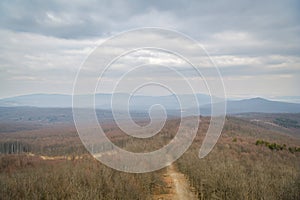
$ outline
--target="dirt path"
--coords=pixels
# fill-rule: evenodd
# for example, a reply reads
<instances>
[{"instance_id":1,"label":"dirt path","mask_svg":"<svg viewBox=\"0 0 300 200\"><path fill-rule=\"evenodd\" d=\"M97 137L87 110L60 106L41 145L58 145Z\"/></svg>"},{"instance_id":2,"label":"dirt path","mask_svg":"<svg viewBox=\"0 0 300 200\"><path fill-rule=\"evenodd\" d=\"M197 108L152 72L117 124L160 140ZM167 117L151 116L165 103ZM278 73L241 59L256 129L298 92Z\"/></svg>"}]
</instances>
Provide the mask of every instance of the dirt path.
<instances>
[{"instance_id":1,"label":"dirt path","mask_svg":"<svg viewBox=\"0 0 300 200\"><path fill-rule=\"evenodd\" d=\"M193 187L190 187L189 183L185 176L180 172L179 172L174 164L171 164L171 165L167 167L166 174L165 173L163 179L166 185L163 194L159 194L153 195L153 199L156 200L196 200L198 199L196 195L193 191ZM60 160L65 159L70 160L72 159L69 155L69 157L65 156L39 156L41 159L46 160ZM81 156L77 156L73 158L74 159L82 159L82 157ZM30 152L29 156L37 156L31 153ZM103 154L98 154L99 157L103 156ZM109 155L111 155L110 152Z\"/></svg>"},{"instance_id":2,"label":"dirt path","mask_svg":"<svg viewBox=\"0 0 300 200\"><path fill-rule=\"evenodd\" d=\"M190 186L188 181L184 175L185 174L180 173L173 164L167 168L167 172L164 176L164 180L167 186L167 190L168 192L164 194L154 195L153 199L158 200L196 200L198 199L195 193L191 191L193 190Z\"/></svg>"}]
</instances>

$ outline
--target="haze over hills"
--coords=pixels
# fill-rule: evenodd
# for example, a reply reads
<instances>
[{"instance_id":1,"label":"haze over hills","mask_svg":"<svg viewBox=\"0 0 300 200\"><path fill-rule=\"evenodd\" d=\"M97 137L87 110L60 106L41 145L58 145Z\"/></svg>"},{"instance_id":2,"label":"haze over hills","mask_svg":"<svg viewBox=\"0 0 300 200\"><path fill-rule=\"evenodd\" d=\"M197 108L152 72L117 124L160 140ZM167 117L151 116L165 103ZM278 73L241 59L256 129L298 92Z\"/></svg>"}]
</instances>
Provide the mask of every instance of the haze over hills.
<instances>
[{"instance_id":1,"label":"haze over hills","mask_svg":"<svg viewBox=\"0 0 300 200\"><path fill-rule=\"evenodd\" d=\"M45 107L50 108L54 107L63 108L72 107L72 95L52 94L32 94L30 95L25 95L8 98L0 99L0 107L15 107L20 106L41 107ZM173 110L179 108L179 104L177 100L175 95L159 96L151 96L133 95L130 100L130 106L137 110L142 110L149 109L152 105L157 104L163 105L166 109ZM111 109L111 102L112 94L95 94L95 104L96 108L103 109ZM124 107L124 103L130 98L129 94L123 93L116 93L112 96L116 102L116 106L120 108L120 109ZM210 103L210 96L203 94L196 94L196 97L200 106L205 105ZM88 103L89 95L80 95L80 107L90 107ZM189 98L194 98L193 95L179 95L179 97L185 101L191 99ZM183 109L189 108L187 105Z\"/></svg>"},{"instance_id":2,"label":"haze over hills","mask_svg":"<svg viewBox=\"0 0 300 200\"><path fill-rule=\"evenodd\" d=\"M256 113L300 113L300 104L296 103L292 103L276 101L273 101L262 98L256 97L258 98L254 98L241 100L233 101L235 100L227 101L227 114L249 113L255 112ZM204 113L205 115L209 115L211 109L211 105L207 104L209 105L202 106L200 107L201 113Z\"/></svg>"},{"instance_id":3,"label":"haze over hills","mask_svg":"<svg viewBox=\"0 0 300 200\"><path fill-rule=\"evenodd\" d=\"M261 98L250 98L252 99L234 100L227 100L227 114L246 113L252 112L267 113L300 113L300 104L276 101L273 101ZM33 94L31 95L26 95L8 98L0 99L0 107L29 107L52 108L68 108L72 107L72 95L52 94ZM157 104L161 104L166 110L170 111L179 110L180 106L178 100L175 95L161 96L148 96L136 95L131 97L129 104L131 111L143 112L148 111L151 106ZM95 94L95 107L98 109L107 110L111 110L111 102L112 94ZM201 115L210 115L211 106L210 103L210 96L203 94L196 94ZM121 93L117 93L113 95L116 100L114 106L120 110L124 109L125 104L130 94ZM88 107L88 95L82 95L81 98L82 101L80 107ZM181 95L178 97L188 102L194 95ZM195 107L188 107L191 105L183 105L182 109L185 110L195 109Z\"/></svg>"}]
</instances>

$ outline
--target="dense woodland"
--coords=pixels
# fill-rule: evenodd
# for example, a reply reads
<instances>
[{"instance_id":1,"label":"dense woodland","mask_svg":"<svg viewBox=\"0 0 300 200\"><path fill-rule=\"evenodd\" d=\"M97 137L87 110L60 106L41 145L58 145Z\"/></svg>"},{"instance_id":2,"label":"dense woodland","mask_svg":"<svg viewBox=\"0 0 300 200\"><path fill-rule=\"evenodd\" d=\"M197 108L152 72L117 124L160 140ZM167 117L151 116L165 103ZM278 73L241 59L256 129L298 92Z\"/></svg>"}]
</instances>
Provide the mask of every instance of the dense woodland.
<instances>
[{"instance_id":1,"label":"dense woodland","mask_svg":"<svg viewBox=\"0 0 300 200\"><path fill-rule=\"evenodd\" d=\"M208 156L203 159L198 159L198 152L199 148L196 144L180 158L177 162L179 168L189 179L193 187L195 187L199 195L199 199L300 199L300 154L297 152L290 152L288 148L278 150L267 147L264 145L258 145L254 138L259 137L269 141L278 141L290 143L292 145L297 145L289 140L293 139L282 135L275 132L257 127L238 119L232 119L227 121L221 141L216 145L214 149ZM267 144L272 145L277 143L273 142Z\"/></svg>"},{"instance_id":2,"label":"dense woodland","mask_svg":"<svg viewBox=\"0 0 300 200\"><path fill-rule=\"evenodd\" d=\"M166 184L163 179L166 169L150 173L140 174L123 173L109 168L97 161L88 154L80 141L73 126L58 126L54 128L47 128L6 133L1 133L0 146L1 151L0 160L0 199L152 199L154 194L161 194L166 192ZM279 129L271 129L268 124L259 123L243 118L228 117L220 139L211 153L203 159L198 159L198 152L209 124L209 118L202 118L200 128L192 146L175 164L179 171L185 174L199 199L300 199L300 152L295 151L291 152L288 147L300 148L300 138L294 136L300 131L296 129L291 130ZM135 139L124 134L114 125L110 124L105 127L107 134L114 143L123 148L135 152L145 152L157 149L166 144L173 138L179 124L179 120L170 120L159 134L149 139ZM274 149L268 146L276 144ZM47 155L49 159L44 159Z\"/></svg>"},{"instance_id":3,"label":"dense woodland","mask_svg":"<svg viewBox=\"0 0 300 200\"><path fill-rule=\"evenodd\" d=\"M76 160L42 160L35 156L17 155L1 156L0 175L0 199L150 199L154 191L160 191L164 184L161 180L161 171L153 173L141 174L132 174L120 172L107 167L87 155L80 159Z\"/></svg>"}]
</instances>

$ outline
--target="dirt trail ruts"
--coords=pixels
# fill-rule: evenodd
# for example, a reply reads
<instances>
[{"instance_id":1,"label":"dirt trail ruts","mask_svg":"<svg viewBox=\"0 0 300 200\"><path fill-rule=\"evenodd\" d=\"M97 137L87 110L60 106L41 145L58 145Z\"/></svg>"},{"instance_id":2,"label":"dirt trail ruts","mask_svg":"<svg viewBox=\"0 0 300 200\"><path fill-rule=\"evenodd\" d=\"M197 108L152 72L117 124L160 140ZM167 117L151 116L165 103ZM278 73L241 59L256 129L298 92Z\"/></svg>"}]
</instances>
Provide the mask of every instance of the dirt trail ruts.
<instances>
[{"instance_id":1,"label":"dirt trail ruts","mask_svg":"<svg viewBox=\"0 0 300 200\"><path fill-rule=\"evenodd\" d=\"M165 194L154 195L153 199L158 200L196 200L198 199L196 195L192 190L190 186L188 181L184 175L178 171L176 167L172 164L167 168L167 172L164 176L164 180L169 190L166 191L169 191Z\"/></svg>"}]
</instances>

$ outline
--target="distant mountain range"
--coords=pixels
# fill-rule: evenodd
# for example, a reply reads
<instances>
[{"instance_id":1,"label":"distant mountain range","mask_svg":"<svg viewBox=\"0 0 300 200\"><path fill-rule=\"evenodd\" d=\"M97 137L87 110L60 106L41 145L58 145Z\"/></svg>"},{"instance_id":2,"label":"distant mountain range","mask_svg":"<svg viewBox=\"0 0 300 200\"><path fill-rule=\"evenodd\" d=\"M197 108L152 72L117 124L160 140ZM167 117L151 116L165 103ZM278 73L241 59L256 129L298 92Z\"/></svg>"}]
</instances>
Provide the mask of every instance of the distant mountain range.
<instances>
[{"instance_id":1,"label":"distant mountain range","mask_svg":"<svg viewBox=\"0 0 300 200\"><path fill-rule=\"evenodd\" d=\"M251 112L272 113L300 113L300 104L296 103L292 103L273 101L261 98L250 98L252 99L236 100L227 100L227 114L247 113ZM0 99L0 107L18 107L23 106L49 108L70 108L72 105L72 95L50 94L33 94L31 95L27 95L8 98ZM180 106L175 95L163 96L147 96L135 95L137 96L132 96L129 102L130 110L145 112L154 104L161 104L165 109L170 111L179 110ZM111 102L112 94L95 94L95 107L98 109L111 110ZM203 94L196 94L201 115L210 115L211 106L210 103L210 96ZM125 104L130 94L118 93L113 95L116 100L116 108L120 110L124 109ZM88 107L88 95L83 95L79 97L81 98L80 107ZM183 99L187 102L194 96L190 95L180 95L179 98ZM184 110L197 109L197 107L192 107L188 104L184 104L182 108ZM220 103L223 99L219 99Z\"/></svg>"},{"instance_id":2,"label":"distant mountain range","mask_svg":"<svg viewBox=\"0 0 300 200\"><path fill-rule=\"evenodd\" d=\"M27 95L19 96L8 98L0 99L0 107L9 107L30 106L30 107L65 108L72 107L72 95L50 94L33 94L31 95ZM113 105L120 109L124 109L125 103L130 98L129 104L133 109L138 110L142 110L149 109L152 105L156 104L160 104L164 106L167 110L172 110L180 108L179 104L175 95L163 96L143 96L139 95L131 96L125 93L116 93L113 97L116 103ZM95 107L100 109L104 109L111 110L111 104L112 94L95 94ZM196 97L200 106L205 105L210 103L210 96L202 94L196 94ZM79 95L80 101L79 107L90 107L89 103L88 105L90 95ZM194 98L193 95L179 95L179 98L183 99L183 101L188 102L189 99ZM186 104L183 108L184 109L190 108L190 104Z\"/></svg>"},{"instance_id":3,"label":"distant mountain range","mask_svg":"<svg viewBox=\"0 0 300 200\"><path fill-rule=\"evenodd\" d=\"M235 100L227 101L227 114L249 113L254 113L252 112L261 113L300 113L300 104L294 103L281 102L277 101L273 101L261 98L257 97L259 98L254 98L241 100L233 101ZM211 105L205 105L200 107L201 113L204 113L205 115L209 115L211 107Z\"/></svg>"}]
</instances>

